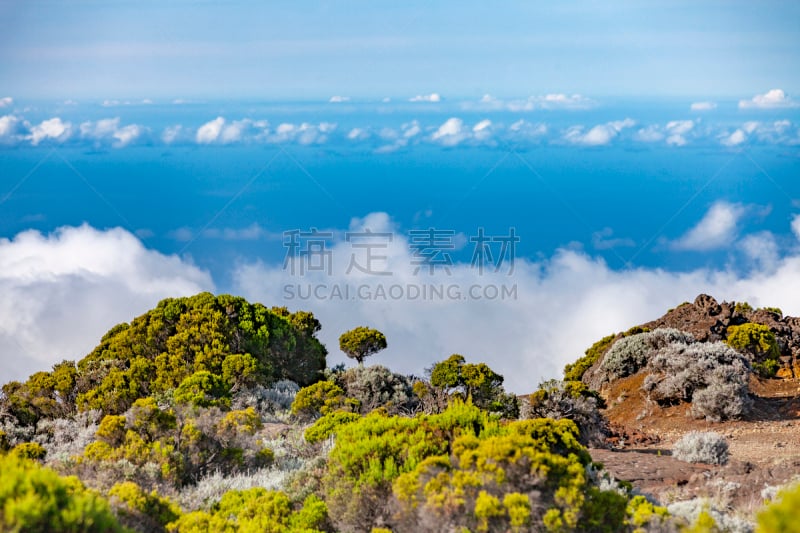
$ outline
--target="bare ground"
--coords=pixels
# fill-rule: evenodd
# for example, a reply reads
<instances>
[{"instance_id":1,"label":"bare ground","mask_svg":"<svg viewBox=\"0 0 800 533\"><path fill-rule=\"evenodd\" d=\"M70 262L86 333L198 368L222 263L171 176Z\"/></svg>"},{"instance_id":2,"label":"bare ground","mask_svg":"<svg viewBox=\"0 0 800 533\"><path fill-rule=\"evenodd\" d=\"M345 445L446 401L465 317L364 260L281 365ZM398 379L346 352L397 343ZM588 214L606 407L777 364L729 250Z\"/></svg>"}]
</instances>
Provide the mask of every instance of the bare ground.
<instances>
[{"instance_id":1,"label":"bare ground","mask_svg":"<svg viewBox=\"0 0 800 533\"><path fill-rule=\"evenodd\" d=\"M763 380L754 378L749 386L754 397L753 410L744 420L713 423L692 418L687 404L661 408L638 391L644 376L635 375L616 382L605 392L609 406L604 413L621 436L611 441L613 450L591 449L592 457L603 464L618 479L629 481L639 490L652 495L663 503L701 497L709 497L716 506L748 516L763 503L762 489L784 484L800 476L800 380ZM693 431L714 431L725 436L730 446L730 461L724 466L685 463L671 456L671 448L686 432Z\"/></svg>"}]
</instances>

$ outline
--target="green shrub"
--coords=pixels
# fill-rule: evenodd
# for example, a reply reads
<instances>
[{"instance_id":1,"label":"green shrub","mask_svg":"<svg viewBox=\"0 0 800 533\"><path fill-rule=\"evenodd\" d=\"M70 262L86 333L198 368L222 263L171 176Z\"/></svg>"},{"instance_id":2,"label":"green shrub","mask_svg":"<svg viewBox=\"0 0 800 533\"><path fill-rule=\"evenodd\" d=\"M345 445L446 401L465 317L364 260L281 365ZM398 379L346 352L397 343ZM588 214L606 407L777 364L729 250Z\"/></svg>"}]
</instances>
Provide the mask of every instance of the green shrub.
<instances>
[{"instance_id":1,"label":"green shrub","mask_svg":"<svg viewBox=\"0 0 800 533\"><path fill-rule=\"evenodd\" d=\"M155 490L148 494L135 483L129 481L116 484L109 491L109 496L124 524L139 531L165 531L168 524L178 519L181 514L180 508L168 499L160 496Z\"/></svg>"},{"instance_id":2,"label":"green shrub","mask_svg":"<svg viewBox=\"0 0 800 533\"><path fill-rule=\"evenodd\" d=\"M336 411L328 414L320 418L312 425L305 430L304 437L310 443L320 442L336 432L337 428L345 424L352 422L362 417L356 413Z\"/></svg>"},{"instance_id":3,"label":"green shrub","mask_svg":"<svg viewBox=\"0 0 800 533\"><path fill-rule=\"evenodd\" d=\"M177 403L182 403L192 405L198 407L209 407L213 406L224 407L230 407L230 389L223 379L207 371L202 370L194 373L183 380L174 392L174 398Z\"/></svg>"},{"instance_id":4,"label":"green shrub","mask_svg":"<svg viewBox=\"0 0 800 533\"><path fill-rule=\"evenodd\" d=\"M437 363L432 367L430 375L430 385L435 389L451 397L470 400L475 406L500 415L506 418L516 418L519 414L519 405L515 395L506 393L502 386L504 380L503 376L495 372L484 363L471 364L465 362L465 358L459 354L453 354L447 359Z\"/></svg>"},{"instance_id":5,"label":"green shrub","mask_svg":"<svg viewBox=\"0 0 800 533\"><path fill-rule=\"evenodd\" d=\"M345 402L345 394L341 387L330 381L320 381L303 388L297 393L291 407L291 412L293 415L310 418L327 414L343 407Z\"/></svg>"},{"instance_id":6,"label":"green shrub","mask_svg":"<svg viewBox=\"0 0 800 533\"><path fill-rule=\"evenodd\" d=\"M170 525L170 530L180 533L211 531L224 532L307 533L316 533L327 524L327 506L317 497L312 495L305 499L302 506L293 507L287 495L279 491L272 491L262 488L253 488L242 491L234 490L226 492L220 501L208 512L195 512L186 514Z\"/></svg>"},{"instance_id":7,"label":"green shrub","mask_svg":"<svg viewBox=\"0 0 800 533\"><path fill-rule=\"evenodd\" d=\"M747 355L753 363L753 370L762 377L773 377L779 368L780 350L775 335L766 325L754 323L746 323L741 325L728 327L726 343L736 350Z\"/></svg>"},{"instance_id":8,"label":"green shrub","mask_svg":"<svg viewBox=\"0 0 800 533\"><path fill-rule=\"evenodd\" d=\"M73 532L122 532L122 528L111 511L107 502L94 492L85 488L76 477L61 477L52 470L40 466L34 462L9 454L0 458L0 531L55 531L68 533Z\"/></svg>"},{"instance_id":9,"label":"green shrub","mask_svg":"<svg viewBox=\"0 0 800 533\"><path fill-rule=\"evenodd\" d=\"M37 442L27 442L25 443L20 443L11 449L11 454L23 459L40 460L44 459L46 452L45 448Z\"/></svg>"},{"instance_id":10,"label":"green shrub","mask_svg":"<svg viewBox=\"0 0 800 533\"><path fill-rule=\"evenodd\" d=\"M116 326L104 336L99 346L79 362L69 394L62 395L74 409L101 409L107 414L119 414L127 410L137 398L173 391L196 372L208 372L221 378L227 388L234 391L256 385L267 386L275 380L288 379L304 385L317 381L325 367L326 350L316 338L320 323L308 312L289 313L285 308L269 309L260 304L251 304L242 298L225 295L215 296L209 293L202 293L195 296L162 300L155 308L125 325ZM65 369L57 383L70 382Z\"/></svg>"},{"instance_id":11,"label":"green shrub","mask_svg":"<svg viewBox=\"0 0 800 533\"><path fill-rule=\"evenodd\" d=\"M472 530L577 530L617 531L623 526L627 497L595 488L586 472L592 459L577 440L578 431L573 421L540 419L501 423L494 417L472 405L454 401L443 413L409 418L373 413L338 428L336 443L330 454L323 485L331 515L338 529L366 531L381 524L394 530L441 530L465 528Z\"/></svg>"}]
</instances>

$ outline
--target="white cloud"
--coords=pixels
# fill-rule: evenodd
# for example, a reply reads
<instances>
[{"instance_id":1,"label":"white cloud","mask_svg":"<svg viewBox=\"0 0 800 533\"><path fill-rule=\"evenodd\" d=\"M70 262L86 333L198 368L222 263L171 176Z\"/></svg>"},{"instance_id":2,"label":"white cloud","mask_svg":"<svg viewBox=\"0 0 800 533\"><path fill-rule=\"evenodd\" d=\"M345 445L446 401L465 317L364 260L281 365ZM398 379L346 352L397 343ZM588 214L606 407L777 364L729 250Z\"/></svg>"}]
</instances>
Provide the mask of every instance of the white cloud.
<instances>
[{"instance_id":1,"label":"white cloud","mask_svg":"<svg viewBox=\"0 0 800 533\"><path fill-rule=\"evenodd\" d=\"M357 141L361 141L366 139L370 137L369 132L364 129L360 128L353 128L348 132L347 137L350 140Z\"/></svg>"},{"instance_id":2,"label":"white cloud","mask_svg":"<svg viewBox=\"0 0 800 533\"><path fill-rule=\"evenodd\" d=\"M258 223L254 223L246 227L240 228L209 228L203 232L203 237L215 239L220 239L230 241L242 241L281 238L283 234L274 234L263 228ZM180 240L189 240L187 239L177 239Z\"/></svg>"},{"instance_id":3,"label":"white cloud","mask_svg":"<svg viewBox=\"0 0 800 533\"><path fill-rule=\"evenodd\" d=\"M51 139L61 142L66 140L70 137L72 129L71 123L62 121L58 116L44 121L30 128L30 134L28 137L32 145L37 146L40 142Z\"/></svg>"},{"instance_id":4,"label":"white cloud","mask_svg":"<svg viewBox=\"0 0 800 533\"><path fill-rule=\"evenodd\" d=\"M528 140L546 135L548 131L548 125L541 123L534 124L524 120L523 118L509 125L508 130L512 138L519 139L528 139Z\"/></svg>"},{"instance_id":5,"label":"white cloud","mask_svg":"<svg viewBox=\"0 0 800 533\"><path fill-rule=\"evenodd\" d=\"M13 98L7 96L5 97L0 98L0 108L10 107L13 103Z\"/></svg>"},{"instance_id":6,"label":"white cloud","mask_svg":"<svg viewBox=\"0 0 800 533\"><path fill-rule=\"evenodd\" d=\"M479 142L484 142L491 138L492 134L492 124L491 120L485 119L475 124L472 129L472 134L474 139Z\"/></svg>"},{"instance_id":7,"label":"white cloud","mask_svg":"<svg viewBox=\"0 0 800 533\"><path fill-rule=\"evenodd\" d=\"M220 116L204 124L198 128L196 135L196 141L200 144L209 144L215 142L219 137L226 120Z\"/></svg>"},{"instance_id":8,"label":"white cloud","mask_svg":"<svg viewBox=\"0 0 800 533\"><path fill-rule=\"evenodd\" d=\"M18 125L20 124L20 120L15 116L11 115L8 115L0 117L0 139L5 137L10 138L14 136L18 131Z\"/></svg>"},{"instance_id":9,"label":"white cloud","mask_svg":"<svg viewBox=\"0 0 800 533\"><path fill-rule=\"evenodd\" d=\"M409 99L409 102L420 102L437 103L441 101L441 96L437 93L433 93L426 95L418 95L413 97Z\"/></svg>"},{"instance_id":10,"label":"white cloud","mask_svg":"<svg viewBox=\"0 0 800 533\"><path fill-rule=\"evenodd\" d=\"M333 95L335 96L330 97L329 102L332 103L342 103L350 101L350 97L337 95Z\"/></svg>"},{"instance_id":11,"label":"white cloud","mask_svg":"<svg viewBox=\"0 0 800 533\"><path fill-rule=\"evenodd\" d=\"M691 104L690 109L692 111L709 111L713 110L717 108L717 104L715 102L707 101L702 101L700 102L696 102Z\"/></svg>"},{"instance_id":12,"label":"white cloud","mask_svg":"<svg viewBox=\"0 0 800 533\"><path fill-rule=\"evenodd\" d=\"M738 231L739 221L748 209L740 204L734 204L719 200L712 205L701 220L683 236L672 243L672 247L677 250L704 251L720 248L732 245Z\"/></svg>"},{"instance_id":13,"label":"white cloud","mask_svg":"<svg viewBox=\"0 0 800 533\"><path fill-rule=\"evenodd\" d=\"M166 144L171 144L180 138L184 130L183 126L179 125L175 125L166 127L162 133L161 137L162 141Z\"/></svg>"},{"instance_id":14,"label":"white cloud","mask_svg":"<svg viewBox=\"0 0 800 533\"><path fill-rule=\"evenodd\" d=\"M542 108L549 109L563 108L578 109L584 109L592 106L594 102L590 99L586 98L579 94L567 95L559 93L554 94L548 94L538 99L539 102Z\"/></svg>"},{"instance_id":15,"label":"white cloud","mask_svg":"<svg viewBox=\"0 0 800 533\"><path fill-rule=\"evenodd\" d=\"M506 110L514 112L527 112L536 110L579 109L588 109L597 105L594 101L579 94L568 95L561 93L553 93L544 95L532 96L522 99L502 100L487 94L476 102L465 102L460 105L465 109L494 110Z\"/></svg>"},{"instance_id":16,"label":"white cloud","mask_svg":"<svg viewBox=\"0 0 800 533\"><path fill-rule=\"evenodd\" d=\"M612 228L607 227L592 234L592 244L595 249L602 250L624 247L633 247L636 245L635 241L629 238L625 238L613 237L614 233Z\"/></svg>"},{"instance_id":17,"label":"white cloud","mask_svg":"<svg viewBox=\"0 0 800 533\"><path fill-rule=\"evenodd\" d=\"M636 124L632 119L627 118L621 121L614 121L592 127L591 129L585 132L583 126L574 126L567 129L564 137L569 143L591 146L600 146L610 144L613 139L616 138L623 129L632 127Z\"/></svg>"},{"instance_id":18,"label":"white cloud","mask_svg":"<svg viewBox=\"0 0 800 533\"><path fill-rule=\"evenodd\" d=\"M120 117L103 119L94 122L88 121L81 124L79 128L81 137L85 139L89 139L100 142L105 141L111 142L113 146L119 148L124 147L141 137L146 130L143 126L133 124L120 127Z\"/></svg>"},{"instance_id":19,"label":"white cloud","mask_svg":"<svg viewBox=\"0 0 800 533\"><path fill-rule=\"evenodd\" d=\"M275 143L296 142L302 145L323 144L327 142L330 134L336 129L337 125L333 123L323 122L318 124L302 123L298 125L290 123L283 123L278 126L275 131L263 137L267 142Z\"/></svg>"},{"instance_id":20,"label":"white cloud","mask_svg":"<svg viewBox=\"0 0 800 533\"><path fill-rule=\"evenodd\" d=\"M403 133L403 138L409 139L418 135L422 132L419 122L416 120L411 121L411 122L403 124L401 128Z\"/></svg>"},{"instance_id":21,"label":"white cloud","mask_svg":"<svg viewBox=\"0 0 800 533\"><path fill-rule=\"evenodd\" d=\"M638 130L634 136L635 140L643 142L657 142L662 140L666 137L659 127L655 125L651 125Z\"/></svg>"},{"instance_id":22,"label":"white cloud","mask_svg":"<svg viewBox=\"0 0 800 533\"><path fill-rule=\"evenodd\" d=\"M145 248L137 238L120 228L101 231L85 225L80 227L63 227L47 235L31 230L19 234L12 239L0 239L0 291L4 296L0 301L0 381L23 379L32 372L47 369L63 359L79 359L96 346L104 332L117 323L130 320L153 306L162 298L192 294L204 290L214 290L209 274L175 256L167 256Z\"/></svg>"},{"instance_id":23,"label":"white cloud","mask_svg":"<svg viewBox=\"0 0 800 533\"><path fill-rule=\"evenodd\" d=\"M667 133L666 144L674 146L683 146L688 143L686 136L694 127L694 121L690 120L681 120L679 121L671 121L666 124L666 129Z\"/></svg>"},{"instance_id":24,"label":"white cloud","mask_svg":"<svg viewBox=\"0 0 800 533\"><path fill-rule=\"evenodd\" d=\"M794 215L791 221L791 229L797 239L800 240L800 214L796 214L798 215Z\"/></svg>"},{"instance_id":25,"label":"white cloud","mask_svg":"<svg viewBox=\"0 0 800 533\"><path fill-rule=\"evenodd\" d=\"M738 129L729 135L723 137L720 142L726 146L735 146L739 145L743 143L747 140L747 135L742 129Z\"/></svg>"},{"instance_id":26,"label":"white cloud","mask_svg":"<svg viewBox=\"0 0 800 533\"><path fill-rule=\"evenodd\" d=\"M754 108L759 109L784 108L797 107L799 104L795 102L781 89L771 89L767 93L755 95L751 100L740 100L739 104L739 108L744 109L750 109Z\"/></svg>"},{"instance_id":27,"label":"white cloud","mask_svg":"<svg viewBox=\"0 0 800 533\"><path fill-rule=\"evenodd\" d=\"M463 122L460 118L453 117L447 120L432 134L431 139L445 146L454 146L458 144L467 137L464 127Z\"/></svg>"},{"instance_id":28,"label":"white cloud","mask_svg":"<svg viewBox=\"0 0 800 533\"><path fill-rule=\"evenodd\" d=\"M756 233L744 236L737 244L738 248L742 251L753 268L766 272L772 272L780 262L780 252L778 244L773 234L769 230Z\"/></svg>"},{"instance_id":29,"label":"white cloud","mask_svg":"<svg viewBox=\"0 0 800 533\"><path fill-rule=\"evenodd\" d=\"M800 315L800 257L790 256L778 260L768 271L756 270L744 275L723 268L676 272L645 268L611 270L603 260L575 250L560 250L548 259L533 263L518 259L513 274L486 272L481 275L467 264L454 264L449 275L414 275L412 259L405 239L386 214L373 214L350 224L352 229L370 228L373 232L394 231L395 239L379 252L388 259L373 266L393 272L392 277L344 273L354 251L349 243L337 242L332 246L333 276L307 272L304 277L293 277L279 265L270 266L259 262L239 265L234 274L236 292L252 300L313 311L323 325L320 336L330 351L329 364L350 361L336 349L340 333L360 324L378 328L387 335L389 348L373 357L371 363L386 365L395 370L420 374L425 367L454 353L462 353L471 361L483 361L506 377L506 386L518 394L533 391L542 379L560 376L564 365L579 358L589 345L611 332L622 331L662 315L668 309L705 292L721 300L747 301L756 306L770 305L781 307L788 314ZM396 299L375 297L380 283L389 295L389 286L396 285L409 294L408 286L427 284L456 286L467 292L469 286L517 286L517 299L401 298ZM285 286L299 283L308 291L308 284L345 287L365 285L374 299L299 298L296 289L292 299Z\"/></svg>"}]
</instances>

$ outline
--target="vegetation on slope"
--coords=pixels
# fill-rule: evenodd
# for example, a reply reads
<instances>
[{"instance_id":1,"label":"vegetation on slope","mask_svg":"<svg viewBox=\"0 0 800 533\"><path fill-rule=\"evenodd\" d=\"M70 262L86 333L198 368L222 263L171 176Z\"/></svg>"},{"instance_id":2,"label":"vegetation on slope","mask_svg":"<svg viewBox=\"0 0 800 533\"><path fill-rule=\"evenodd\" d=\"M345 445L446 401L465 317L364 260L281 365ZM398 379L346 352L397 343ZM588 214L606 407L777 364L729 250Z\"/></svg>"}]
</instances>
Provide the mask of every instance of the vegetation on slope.
<instances>
[{"instance_id":1,"label":"vegetation on slope","mask_svg":"<svg viewBox=\"0 0 800 533\"><path fill-rule=\"evenodd\" d=\"M685 521L614 479L591 459L584 445L603 445L608 432L601 395L587 384L600 376L611 380L647 369L644 392L660 403L691 401L706 418L737 416L729 407L746 396L748 365L775 360L777 342L770 330L746 324L727 330L727 344L700 342L678 331L638 327L597 342L577 364L568 366L566 381L546 381L531 395L519 398L503 389L503 376L485 364L454 354L432 365L425 377L405 376L382 366L363 366L363 359L386 346L385 335L362 326L343 334L345 351L360 363L357 367L326 369L326 350L315 337L321 325L311 314L249 303L242 298L204 293L190 298L168 299L138 318L110 329L97 348L77 363L63 362L24 381L5 384L0 401L0 530L229 532L262 531L670 531L697 520ZM797 520L792 492L787 491L758 517L762 528Z\"/></svg>"}]
</instances>

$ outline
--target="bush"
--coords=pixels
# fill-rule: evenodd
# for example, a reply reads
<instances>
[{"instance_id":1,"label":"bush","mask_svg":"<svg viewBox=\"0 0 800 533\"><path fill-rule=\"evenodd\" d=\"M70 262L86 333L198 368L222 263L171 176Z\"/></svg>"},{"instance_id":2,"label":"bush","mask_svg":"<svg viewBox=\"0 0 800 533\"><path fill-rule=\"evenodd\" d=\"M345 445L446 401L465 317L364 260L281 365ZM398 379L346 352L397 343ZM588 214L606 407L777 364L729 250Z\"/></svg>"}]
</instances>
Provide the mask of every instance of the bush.
<instances>
[{"instance_id":1,"label":"bush","mask_svg":"<svg viewBox=\"0 0 800 533\"><path fill-rule=\"evenodd\" d=\"M583 530L614 532L624 528L627 497L615 491L601 491L587 473L591 458L577 440L578 429L570 420L537 419L501 423L494 417L472 405L454 401L443 413L409 418L373 413L339 428L335 444L330 453L323 484L327 502L338 531L368 531L376 525L398 531L458 531L464 528L474 531Z\"/></svg>"},{"instance_id":2,"label":"bush","mask_svg":"<svg viewBox=\"0 0 800 533\"><path fill-rule=\"evenodd\" d=\"M240 390L232 397L232 408L237 409L244 409L248 407L254 408L257 412L263 416L271 414L281 414L289 411L298 391L301 389L295 382L288 380L280 380L267 387L258 385Z\"/></svg>"},{"instance_id":3,"label":"bush","mask_svg":"<svg viewBox=\"0 0 800 533\"><path fill-rule=\"evenodd\" d=\"M627 337L649 331L649 329L640 326L636 326L619 335L612 334L605 337L595 343L585 351L585 355L574 363L566 365L564 371L566 381L580 381L587 370L597 362L606 352L618 336Z\"/></svg>"},{"instance_id":4,"label":"bush","mask_svg":"<svg viewBox=\"0 0 800 533\"><path fill-rule=\"evenodd\" d=\"M599 411L599 407L604 407L604 403L597 392L591 390L583 382L550 380L541 384L538 390L527 397L527 402L523 401L521 412L521 418L537 418L570 419L577 425L580 432L580 442L585 445L598 446L604 444L605 439L608 434L606 422Z\"/></svg>"},{"instance_id":5,"label":"bush","mask_svg":"<svg viewBox=\"0 0 800 533\"><path fill-rule=\"evenodd\" d=\"M328 414L317 420L314 424L307 428L304 434L306 441L313 444L321 441L327 438L336 432L337 428L345 424L352 422L362 417L359 414L339 411Z\"/></svg>"},{"instance_id":6,"label":"bush","mask_svg":"<svg viewBox=\"0 0 800 533\"><path fill-rule=\"evenodd\" d=\"M753 323L746 323L728 327L726 343L736 350L749 356L749 360L753 363L752 367L754 372L763 377L772 378L780 367L779 359L780 355L780 350L775 335L766 325Z\"/></svg>"},{"instance_id":7,"label":"bush","mask_svg":"<svg viewBox=\"0 0 800 533\"><path fill-rule=\"evenodd\" d=\"M325 527L327 522L327 506L316 496L308 496L301 506L293 507L287 495L279 491L272 491L261 488L254 488L242 491L230 491L224 494L220 501L209 512L197 511L183 515L169 527L179 533L203 531L247 531L273 533L314 533Z\"/></svg>"},{"instance_id":8,"label":"bush","mask_svg":"<svg viewBox=\"0 0 800 533\"><path fill-rule=\"evenodd\" d=\"M303 388L298 391L291 406L291 412L293 415L307 418L312 418L332 412L344 406L345 396L343 389L331 381L326 380L318 382Z\"/></svg>"},{"instance_id":9,"label":"bush","mask_svg":"<svg viewBox=\"0 0 800 533\"><path fill-rule=\"evenodd\" d=\"M642 388L654 399L662 404L672 404L682 402L692 402L692 413L699 418L705 417L709 422L737 418L747 413L752 403L748 393L749 365L742 355L723 343L698 343L687 345L675 343L662 350L651 359L649 366L651 372L644 381Z\"/></svg>"},{"instance_id":10,"label":"bush","mask_svg":"<svg viewBox=\"0 0 800 533\"><path fill-rule=\"evenodd\" d=\"M38 443L34 442L29 442L25 443L21 443L17 445L11 450L11 454L23 459L40 460L44 459L46 452L45 448Z\"/></svg>"},{"instance_id":11,"label":"bush","mask_svg":"<svg viewBox=\"0 0 800 533\"><path fill-rule=\"evenodd\" d=\"M681 438L675 445L672 452L674 457L680 460L693 463L721 464L726 464L729 456L728 443L722 435L714 432L698 432L694 431L688 433Z\"/></svg>"},{"instance_id":12,"label":"bush","mask_svg":"<svg viewBox=\"0 0 800 533\"><path fill-rule=\"evenodd\" d=\"M181 513L180 508L168 499L160 496L155 490L148 494L135 483L131 482L122 482L113 486L109 492L112 504L115 508L118 515L125 526L141 531L166 531L166 526L180 517Z\"/></svg>"},{"instance_id":13,"label":"bush","mask_svg":"<svg viewBox=\"0 0 800 533\"><path fill-rule=\"evenodd\" d=\"M688 345L694 342L693 336L689 333L670 328L661 328L652 331L637 334L622 338L613 344L604 357L600 366L602 372L601 383L625 377L634 374L647 365L650 359L660 350L673 344Z\"/></svg>"},{"instance_id":14,"label":"bush","mask_svg":"<svg viewBox=\"0 0 800 533\"><path fill-rule=\"evenodd\" d=\"M757 513L757 524L756 533L789 533L797 530L798 524L800 524L800 483L783 489L778 494L775 500L769 503L761 510Z\"/></svg>"},{"instance_id":15,"label":"bush","mask_svg":"<svg viewBox=\"0 0 800 533\"><path fill-rule=\"evenodd\" d=\"M333 375L336 384L340 386L349 400L355 400L352 405L357 405L357 411L363 415L379 407L385 408L389 414L407 414L413 412L418 402L414 396L410 380L405 376L391 372L388 368L378 365L368 367L360 366L351 368Z\"/></svg>"},{"instance_id":16,"label":"bush","mask_svg":"<svg viewBox=\"0 0 800 533\"><path fill-rule=\"evenodd\" d=\"M40 466L34 462L9 454L0 458L0 531L40 531L77 532L122 532L121 527L112 513L107 502L91 490L87 490L76 477L61 477L52 470Z\"/></svg>"}]
</instances>

